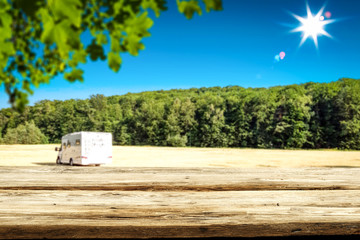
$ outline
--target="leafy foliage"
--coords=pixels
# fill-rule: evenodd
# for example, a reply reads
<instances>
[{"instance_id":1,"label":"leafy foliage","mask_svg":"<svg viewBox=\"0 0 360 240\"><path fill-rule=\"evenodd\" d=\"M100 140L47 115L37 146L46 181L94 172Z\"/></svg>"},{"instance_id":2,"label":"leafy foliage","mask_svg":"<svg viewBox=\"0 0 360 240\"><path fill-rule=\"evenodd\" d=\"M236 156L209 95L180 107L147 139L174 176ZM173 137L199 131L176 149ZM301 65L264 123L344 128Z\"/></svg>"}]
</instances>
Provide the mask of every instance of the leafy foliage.
<instances>
[{"instance_id":1,"label":"leafy foliage","mask_svg":"<svg viewBox=\"0 0 360 240\"><path fill-rule=\"evenodd\" d=\"M26 107L22 113L9 109L0 109L0 133L5 140L8 134L13 135L12 131L25 122L33 122L52 143L59 142L62 136L68 133L79 131L104 131L113 133L114 144L129 145L223 147L282 148L325 148L360 149L360 80L348 79L342 79L336 82L326 83L313 83L267 88L246 89L237 86L205 88L184 90L158 91L107 97L100 95L94 95L84 100L51 101L45 100L37 103L31 107Z\"/></svg>"},{"instance_id":2,"label":"leafy foliage","mask_svg":"<svg viewBox=\"0 0 360 240\"><path fill-rule=\"evenodd\" d=\"M48 83L56 75L63 74L64 78L70 82L83 81L83 72L79 67L79 63L85 63L89 57L92 61L107 59L109 67L115 72L119 71L122 62L121 55L127 53L136 56L145 48L142 39L150 36L149 29L153 26L153 21L149 16L152 10L158 18L166 8L166 0L51 0L0 0L0 86L5 85L5 90L9 97L9 101L16 110L23 110L28 102L28 95L33 93L34 87L38 88L41 84ZM178 9L190 20L195 12L201 15L201 4L194 0L177 0ZM222 0L203 0L207 13L211 10L222 10ZM79 37L84 33L91 33L91 44L86 45ZM107 53L104 49L110 49Z\"/></svg>"},{"instance_id":3,"label":"leafy foliage","mask_svg":"<svg viewBox=\"0 0 360 240\"><path fill-rule=\"evenodd\" d=\"M39 128L35 126L34 122L30 122L30 123L26 122L25 124L21 124L16 127L17 128L12 128L8 129L8 130L5 136L4 135L3 143L8 144L43 144L48 143L47 138L40 130Z\"/></svg>"},{"instance_id":4,"label":"leafy foliage","mask_svg":"<svg viewBox=\"0 0 360 240\"><path fill-rule=\"evenodd\" d=\"M169 146L178 147L185 147L187 142L187 136L182 136L179 134L175 134L177 135L169 135L166 140L166 141Z\"/></svg>"}]
</instances>

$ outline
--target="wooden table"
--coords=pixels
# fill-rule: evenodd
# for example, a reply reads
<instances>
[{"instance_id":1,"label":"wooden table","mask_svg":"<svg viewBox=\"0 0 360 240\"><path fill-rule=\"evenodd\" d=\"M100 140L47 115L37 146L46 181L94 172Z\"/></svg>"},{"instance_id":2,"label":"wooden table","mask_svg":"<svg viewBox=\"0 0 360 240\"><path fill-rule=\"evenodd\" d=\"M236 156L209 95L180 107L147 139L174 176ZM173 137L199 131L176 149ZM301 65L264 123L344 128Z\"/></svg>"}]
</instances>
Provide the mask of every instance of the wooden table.
<instances>
[{"instance_id":1,"label":"wooden table","mask_svg":"<svg viewBox=\"0 0 360 240\"><path fill-rule=\"evenodd\" d=\"M289 236L350 235L360 235L360 168L264 168L242 169L216 168L124 168L102 167L74 167L50 165L35 167L0 167L0 239L19 238L170 238L197 237L244 237Z\"/></svg>"}]
</instances>

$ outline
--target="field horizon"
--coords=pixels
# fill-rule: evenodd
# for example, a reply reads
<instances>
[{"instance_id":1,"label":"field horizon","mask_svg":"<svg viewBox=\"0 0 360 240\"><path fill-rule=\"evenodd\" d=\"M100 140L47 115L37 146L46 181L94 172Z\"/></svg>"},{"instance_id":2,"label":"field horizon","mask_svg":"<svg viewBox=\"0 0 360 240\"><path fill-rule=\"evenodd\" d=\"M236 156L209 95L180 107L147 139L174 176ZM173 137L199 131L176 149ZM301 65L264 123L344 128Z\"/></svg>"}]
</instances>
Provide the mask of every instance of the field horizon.
<instances>
[{"instance_id":1,"label":"field horizon","mask_svg":"<svg viewBox=\"0 0 360 240\"><path fill-rule=\"evenodd\" d=\"M185 167L236 168L247 168L268 167L285 168L308 167L360 167L360 156L359 151L328 149L311 150L295 149L290 150L278 149L227 148L207 148L185 147L166 147L144 146L113 146L113 160L111 164L103 165L105 167ZM0 145L0 166L38 166L55 165L57 154L54 148L60 146L57 144L45 144L43 145Z\"/></svg>"}]
</instances>

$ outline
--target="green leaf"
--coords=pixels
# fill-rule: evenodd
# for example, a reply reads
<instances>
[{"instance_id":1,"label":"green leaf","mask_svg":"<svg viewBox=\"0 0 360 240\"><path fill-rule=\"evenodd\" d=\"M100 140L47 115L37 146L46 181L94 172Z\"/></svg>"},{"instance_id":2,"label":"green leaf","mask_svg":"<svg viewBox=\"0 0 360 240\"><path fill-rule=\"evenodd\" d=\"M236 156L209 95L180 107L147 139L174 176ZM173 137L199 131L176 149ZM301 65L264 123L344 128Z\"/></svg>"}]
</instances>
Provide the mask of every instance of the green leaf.
<instances>
[{"instance_id":1,"label":"green leaf","mask_svg":"<svg viewBox=\"0 0 360 240\"><path fill-rule=\"evenodd\" d=\"M81 1L79 0L48 0L48 5L52 12L56 20L56 21L60 21L64 19L68 19L71 23L74 26L79 28L81 24L81 16L82 12L80 7L82 6Z\"/></svg>"},{"instance_id":2,"label":"green leaf","mask_svg":"<svg viewBox=\"0 0 360 240\"><path fill-rule=\"evenodd\" d=\"M196 12L200 15L202 15L202 12L198 1L194 0L187 1L183 1L177 0L178 9L180 13L182 13L187 17L185 18L190 19L192 18L194 13Z\"/></svg>"},{"instance_id":3,"label":"green leaf","mask_svg":"<svg viewBox=\"0 0 360 240\"><path fill-rule=\"evenodd\" d=\"M128 52L132 55L137 56L139 51L144 49L144 45L140 42L144 36L145 37L150 36L148 29L153 25L153 21L149 18L147 16L147 12L145 12L138 17L134 17L129 19L125 22L125 30L127 34L127 35L124 39L124 45Z\"/></svg>"},{"instance_id":4,"label":"green leaf","mask_svg":"<svg viewBox=\"0 0 360 240\"><path fill-rule=\"evenodd\" d=\"M66 19L56 24L55 23L53 18L51 17L46 9L41 9L40 14L44 23L44 30L41 36L41 40L49 46L55 42L58 48L61 57L66 60L69 56L69 51L73 50L78 48L80 44L80 32L71 27L71 22Z\"/></svg>"},{"instance_id":5,"label":"green leaf","mask_svg":"<svg viewBox=\"0 0 360 240\"><path fill-rule=\"evenodd\" d=\"M117 1L113 6L115 16L116 15L118 15L123 7L124 7L124 0L119 0L121 1Z\"/></svg>"},{"instance_id":6,"label":"green leaf","mask_svg":"<svg viewBox=\"0 0 360 240\"><path fill-rule=\"evenodd\" d=\"M101 60L105 60L106 58L105 53L104 55L104 50L102 46L96 44L96 42L93 38L92 44L89 45L86 50L90 55L90 57L92 61L96 61L99 57Z\"/></svg>"},{"instance_id":7,"label":"green leaf","mask_svg":"<svg viewBox=\"0 0 360 240\"><path fill-rule=\"evenodd\" d=\"M11 8L11 6L7 0L0 0L0 13L1 15Z\"/></svg>"},{"instance_id":8,"label":"green leaf","mask_svg":"<svg viewBox=\"0 0 360 240\"><path fill-rule=\"evenodd\" d=\"M12 16L6 12L0 10L0 71L6 67L8 61L8 57L15 54L14 43L8 40L12 37L12 28L11 30L12 22ZM7 8L10 7L5 5L7 4L2 1L1 0L0 5L1 6L5 8L3 9L9 9Z\"/></svg>"},{"instance_id":9,"label":"green leaf","mask_svg":"<svg viewBox=\"0 0 360 240\"><path fill-rule=\"evenodd\" d=\"M86 63L86 60L87 54L86 50L85 50L81 48L80 50L75 51L74 56L73 54L73 59L78 62L85 63Z\"/></svg>"},{"instance_id":10,"label":"green leaf","mask_svg":"<svg viewBox=\"0 0 360 240\"><path fill-rule=\"evenodd\" d=\"M120 55L112 52L109 52L108 55L108 64L111 69L115 72L118 72L120 68L121 63L121 59Z\"/></svg>"},{"instance_id":11,"label":"green leaf","mask_svg":"<svg viewBox=\"0 0 360 240\"><path fill-rule=\"evenodd\" d=\"M1 15L0 13L0 28L1 32L0 37L0 41L2 38L2 40L11 38L12 32L11 26L12 22L12 18L10 14L6 13L2 13Z\"/></svg>"},{"instance_id":12,"label":"green leaf","mask_svg":"<svg viewBox=\"0 0 360 240\"><path fill-rule=\"evenodd\" d=\"M39 15L41 16L43 24L43 32L42 32L40 40L44 43L50 45L55 41L54 35L53 30L54 32L54 21L52 17L50 15L47 9L43 8L39 10Z\"/></svg>"},{"instance_id":13,"label":"green leaf","mask_svg":"<svg viewBox=\"0 0 360 240\"><path fill-rule=\"evenodd\" d=\"M79 69L74 69L69 73L65 73L64 78L69 81L72 82L76 82L74 81L78 80L82 82L83 82L83 70Z\"/></svg>"},{"instance_id":14,"label":"green leaf","mask_svg":"<svg viewBox=\"0 0 360 240\"><path fill-rule=\"evenodd\" d=\"M35 17L36 14L40 6L44 4L44 1L42 0L31 0L31 4L29 4L29 0L17 0L12 2L14 2L14 4L15 8L19 8L29 17Z\"/></svg>"},{"instance_id":15,"label":"green leaf","mask_svg":"<svg viewBox=\"0 0 360 240\"><path fill-rule=\"evenodd\" d=\"M124 40L124 44L128 51L131 55L136 56L138 55L139 50L143 50L144 49L144 45L141 43L140 42L141 38L134 34L129 36Z\"/></svg>"},{"instance_id":16,"label":"green leaf","mask_svg":"<svg viewBox=\"0 0 360 240\"><path fill-rule=\"evenodd\" d=\"M111 43L110 47L111 51L116 52L120 52L121 49L120 38L117 34L112 35L110 36L111 42Z\"/></svg>"},{"instance_id":17,"label":"green leaf","mask_svg":"<svg viewBox=\"0 0 360 240\"><path fill-rule=\"evenodd\" d=\"M103 45L108 43L107 38L108 37L104 34L102 33L100 33L96 35L96 41L98 45Z\"/></svg>"},{"instance_id":18,"label":"green leaf","mask_svg":"<svg viewBox=\"0 0 360 240\"><path fill-rule=\"evenodd\" d=\"M73 56L72 54L72 58L69 62L69 66L71 67L75 67L77 66L79 62L84 63L86 63L86 59L88 54L85 49L80 48L82 49L76 50L75 49Z\"/></svg>"},{"instance_id":19,"label":"green leaf","mask_svg":"<svg viewBox=\"0 0 360 240\"><path fill-rule=\"evenodd\" d=\"M33 94L33 90L31 90L30 86L31 86L29 81L25 80L24 82L23 80L23 84L22 88L26 91L31 94Z\"/></svg>"},{"instance_id":20,"label":"green leaf","mask_svg":"<svg viewBox=\"0 0 360 240\"><path fill-rule=\"evenodd\" d=\"M158 5L158 1L154 0L143 0L141 4L141 7L146 10L148 8L152 9L154 12L157 18L158 17L160 16L160 10L162 10Z\"/></svg>"},{"instance_id":21,"label":"green leaf","mask_svg":"<svg viewBox=\"0 0 360 240\"><path fill-rule=\"evenodd\" d=\"M222 5L222 0L203 0L203 3L204 1L206 7L206 11L209 12L212 10L217 10L215 11L223 10Z\"/></svg>"},{"instance_id":22,"label":"green leaf","mask_svg":"<svg viewBox=\"0 0 360 240\"><path fill-rule=\"evenodd\" d=\"M0 53L1 51L4 55L9 56L14 55L15 53L14 47L12 42L1 42L0 47Z\"/></svg>"},{"instance_id":23,"label":"green leaf","mask_svg":"<svg viewBox=\"0 0 360 240\"><path fill-rule=\"evenodd\" d=\"M148 31L152 26L153 25L153 21L146 15L148 15L147 12L145 12L140 15L140 16L127 19L125 23L125 30L128 35L135 34L139 36L140 37L147 37L151 35Z\"/></svg>"}]
</instances>

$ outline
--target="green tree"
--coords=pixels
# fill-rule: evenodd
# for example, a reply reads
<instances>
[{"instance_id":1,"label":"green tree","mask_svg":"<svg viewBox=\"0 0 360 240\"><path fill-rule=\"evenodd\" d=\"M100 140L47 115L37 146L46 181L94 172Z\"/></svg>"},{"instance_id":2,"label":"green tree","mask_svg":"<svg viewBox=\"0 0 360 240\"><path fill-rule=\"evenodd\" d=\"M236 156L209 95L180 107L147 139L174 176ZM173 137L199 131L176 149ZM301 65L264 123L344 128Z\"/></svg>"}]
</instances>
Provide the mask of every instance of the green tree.
<instances>
[{"instance_id":1,"label":"green tree","mask_svg":"<svg viewBox=\"0 0 360 240\"><path fill-rule=\"evenodd\" d=\"M180 118L180 122L179 122L181 130L181 135L182 143L185 143L190 146L193 146L192 139L195 134L195 129L197 128L198 124L198 123L195 118L196 111L196 107L194 103L192 101L190 97L187 97L186 99L182 101L181 106L179 110Z\"/></svg>"},{"instance_id":2,"label":"green tree","mask_svg":"<svg viewBox=\"0 0 360 240\"><path fill-rule=\"evenodd\" d=\"M59 102L46 100L44 100L35 104L30 110L31 114L31 118L39 129L40 129L42 133L49 137L49 142L57 142L57 143L61 141L61 136L62 132L60 130L60 124L62 119L57 116L59 106Z\"/></svg>"},{"instance_id":3,"label":"green tree","mask_svg":"<svg viewBox=\"0 0 360 240\"><path fill-rule=\"evenodd\" d=\"M167 145L172 146L177 146L184 147L188 143L188 139L191 137L191 132L196 122L194 116L195 118L195 107L189 98L186 98L185 101L181 101L177 96L172 104L168 106L168 110L166 114L165 127L164 133L166 137L166 141Z\"/></svg>"},{"instance_id":4,"label":"green tree","mask_svg":"<svg viewBox=\"0 0 360 240\"><path fill-rule=\"evenodd\" d=\"M233 88L228 90L231 91L226 97L226 110L224 113L226 124L228 127L228 136L227 134L228 145L232 147L245 147L249 146L250 126L250 120L252 116L247 113L247 101L250 96L251 98L251 91L245 91L245 89L231 87Z\"/></svg>"},{"instance_id":5,"label":"green tree","mask_svg":"<svg viewBox=\"0 0 360 240\"><path fill-rule=\"evenodd\" d=\"M10 128L5 135L3 141L6 144L43 144L48 143L47 137L41 132L39 128L35 126L34 122L30 122L30 123L26 122L25 124L21 124L15 128Z\"/></svg>"},{"instance_id":6,"label":"green tree","mask_svg":"<svg viewBox=\"0 0 360 240\"><path fill-rule=\"evenodd\" d=\"M33 93L33 89L44 83L48 83L55 76L62 73L68 81L83 81L83 71L79 67L79 63L85 63L89 57L93 61L100 59L107 60L110 68L115 72L119 71L122 62L121 55L126 52L135 56L145 48L142 39L150 36L149 29L154 25L149 13L152 10L157 18L166 8L166 0L50 0L0 0L0 86L3 85L13 107L22 110L28 102L28 95ZM202 7L197 0L177 0L178 10L190 20L194 13L202 14ZM206 11L223 9L221 0L203 0ZM81 43L80 35L86 32L90 32L92 38L89 44ZM105 46L110 49L106 53Z\"/></svg>"},{"instance_id":7,"label":"green tree","mask_svg":"<svg viewBox=\"0 0 360 240\"><path fill-rule=\"evenodd\" d=\"M107 99L104 95L100 94L96 94L98 95L92 95L89 100L90 110L88 114L91 124L90 130L93 131L109 131L109 130L111 123L108 122L108 114L107 107L108 109Z\"/></svg>"},{"instance_id":8,"label":"green tree","mask_svg":"<svg viewBox=\"0 0 360 240\"><path fill-rule=\"evenodd\" d=\"M117 119L119 120L118 124L114 127L114 139L115 143L122 145L127 145L134 144L135 140L134 139L134 135L129 132L133 129L134 121L133 122L134 113L137 103L136 99L135 94L127 94L125 95L120 97L116 103L118 103L121 108L121 119Z\"/></svg>"},{"instance_id":9,"label":"green tree","mask_svg":"<svg viewBox=\"0 0 360 240\"><path fill-rule=\"evenodd\" d=\"M181 134L180 120L180 116L181 100L177 97L169 107L168 105L168 110L166 114L165 129L165 133L163 133L167 136L166 141L168 145L173 146L177 146L177 144L183 145L184 142L186 145L186 141L179 141L181 138L180 134Z\"/></svg>"},{"instance_id":10,"label":"green tree","mask_svg":"<svg viewBox=\"0 0 360 240\"><path fill-rule=\"evenodd\" d=\"M274 114L276 110L277 104L278 90L275 86L275 88L265 89L256 89L247 99L245 107L246 114L247 116L248 126L250 133L248 138L248 142L249 146L253 147L257 147L264 148L273 147L273 137L272 133L274 129L273 122Z\"/></svg>"},{"instance_id":11,"label":"green tree","mask_svg":"<svg viewBox=\"0 0 360 240\"><path fill-rule=\"evenodd\" d=\"M360 86L356 80L350 79L342 79L341 82L342 87L337 97L336 101L336 105L338 105L338 110L341 117L340 122L339 144L341 148L350 149L360 149L360 94Z\"/></svg>"},{"instance_id":12,"label":"green tree","mask_svg":"<svg viewBox=\"0 0 360 240\"><path fill-rule=\"evenodd\" d=\"M274 123L274 143L276 147L287 148L301 148L304 144L308 143L309 138L311 138L311 133L309 130L309 124L311 116L310 108L309 106L312 101L311 96L306 95L306 91L303 87L296 85L290 85L292 86L287 86L279 91L278 99L277 101L279 104L275 112Z\"/></svg>"},{"instance_id":13,"label":"green tree","mask_svg":"<svg viewBox=\"0 0 360 240\"><path fill-rule=\"evenodd\" d=\"M313 99L311 106L311 110L312 114L310 122L310 131L312 132L311 143L312 147L317 148L332 148L339 147L340 122L343 117L340 112L342 108L341 104L336 104L340 102L337 101L339 93L341 89L341 85L337 82L330 83L309 83L305 86L308 90Z\"/></svg>"},{"instance_id":14,"label":"green tree","mask_svg":"<svg viewBox=\"0 0 360 240\"><path fill-rule=\"evenodd\" d=\"M211 92L208 92L202 96L198 103L198 109L197 114L198 118L197 141L196 145L203 147L225 147L228 143L226 134L225 130L226 126L225 124L224 109L224 101L222 97L215 95L211 94Z\"/></svg>"},{"instance_id":15,"label":"green tree","mask_svg":"<svg viewBox=\"0 0 360 240\"><path fill-rule=\"evenodd\" d=\"M219 147L302 148L329 148L360 149L360 80L348 79L342 79L331 83L308 83L301 85L283 86L268 88L250 88L246 89L235 86L220 88L209 88L147 92L108 97L96 95L84 100L49 101L45 100L25 109L22 113L9 109L0 109L0 130L3 141L6 134L27 122L33 122L52 143L59 142L62 136L68 133L76 131L108 131L113 133L115 144L128 145L192 146Z\"/></svg>"},{"instance_id":16,"label":"green tree","mask_svg":"<svg viewBox=\"0 0 360 240\"><path fill-rule=\"evenodd\" d=\"M133 135L134 142L131 144L142 145L164 145L165 137L163 133L164 127L164 116L165 110L164 105L166 104L162 101L156 100L152 97L145 97L143 96L137 100L137 106L134 112L134 115L129 123L129 127L128 131Z\"/></svg>"}]
</instances>

